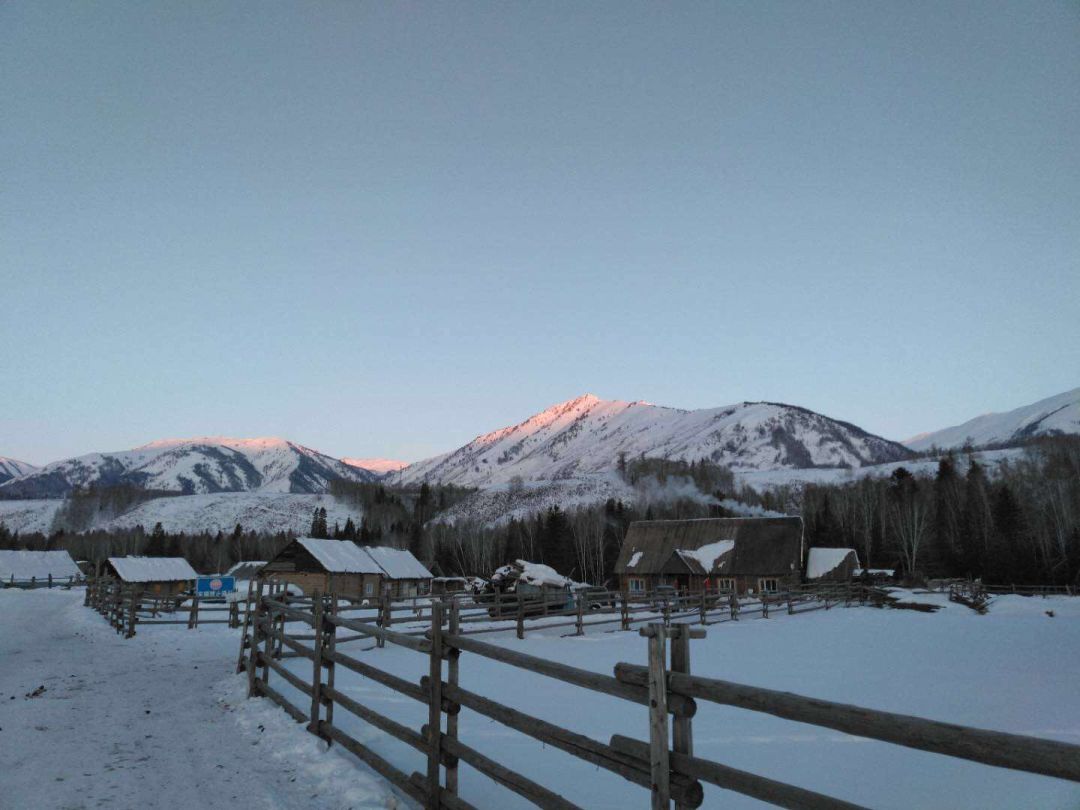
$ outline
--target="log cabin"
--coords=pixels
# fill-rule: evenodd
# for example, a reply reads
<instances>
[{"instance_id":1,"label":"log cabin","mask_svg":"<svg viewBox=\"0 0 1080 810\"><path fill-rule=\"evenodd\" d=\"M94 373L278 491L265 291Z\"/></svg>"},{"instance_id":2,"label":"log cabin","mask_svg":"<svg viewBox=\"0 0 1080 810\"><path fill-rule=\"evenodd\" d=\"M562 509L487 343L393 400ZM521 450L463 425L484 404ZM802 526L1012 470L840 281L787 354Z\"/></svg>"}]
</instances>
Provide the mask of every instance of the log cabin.
<instances>
[{"instance_id":1,"label":"log cabin","mask_svg":"<svg viewBox=\"0 0 1080 810\"><path fill-rule=\"evenodd\" d=\"M366 599L378 598L386 589L392 597L414 596L430 592L431 573L407 550L384 547L363 547L351 541L305 537L294 540L261 568L258 577L293 584L309 595L316 591Z\"/></svg>"},{"instance_id":2,"label":"log cabin","mask_svg":"<svg viewBox=\"0 0 1080 810\"><path fill-rule=\"evenodd\" d=\"M631 594L650 592L662 585L685 591L728 590L741 594L780 591L801 582L804 553L803 526L801 517L756 517L752 518L717 518L678 520L637 521L630 525L614 569L621 589Z\"/></svg>"},{"instance_id":3,"label":"log cabin","mask_svg":"<svg viewBox=\"0 0 1080 810\"><path fill-rule=\"evenodd\" d=\"M103 573L113 576L126 584L139 585L145 594L162 597L179 595L193 588L194 582L198 575L185 558L128 556L124 557L111 557L106 561Z\"/></svg>"}]
</instances>

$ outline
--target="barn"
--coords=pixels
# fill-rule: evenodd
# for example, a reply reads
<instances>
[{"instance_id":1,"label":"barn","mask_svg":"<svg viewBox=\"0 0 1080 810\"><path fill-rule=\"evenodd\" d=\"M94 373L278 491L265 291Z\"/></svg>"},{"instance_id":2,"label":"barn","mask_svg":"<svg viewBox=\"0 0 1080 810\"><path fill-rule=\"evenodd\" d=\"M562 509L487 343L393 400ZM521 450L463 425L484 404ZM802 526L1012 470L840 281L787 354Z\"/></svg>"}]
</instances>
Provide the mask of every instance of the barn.
<instances>
[{"instance_id":1,"label":"barn","mask_svg":"<svg viewBox=\"0 0 1080 810\"><path fill-rule=\"evenodd\" d=\"M803 525L800 517L758 517L752 518L716 518L681 520L637 521L630 525L614 569L622 589L633 594L651 591L662 585L688 591L721 589L744 593L780 591L801 581L803 554Z\"/></svg>"},{"instance_id":2,"label":"barn","mask_svg":"<svg viewBox=\"0 0 1080 810\"><path fill-rule=\"evenodd\" d=\"M46 586L56 583L70 583L82 578L82 572L66 550L40 551L12 550L0 550L0 586L25 587Z\"/></svg>"},{"instance_id":3,"label":"barn","mask_svg":"<svg viewBox=\"0 0 1080 810\"><path fill-rule=\"evenodd\" d=\"M198 575L184 558L128 556L126 557L109 557L105 565L103 573L115 577L125 584L139 584L145 593L156 596L170 596L180 594L194 587L194 581Z\"/></svg>"},{"instance_id":4,"label":"barn","mask_svg":"<svg viewBox=\"0 0 1080 810\"><path fill-rule=\"evenodd\" d=\"M806 577L808 581L846 581L852 579L860 568L860 564L855 550L848 548L833 548L813 547L808 550L806 570Z\"/></svg>"},{"instance_id":5,"label":"barn","mask_svg":"<svg viewBox=\"0 0 1080 810\"><path fill-rule=\"evenodd\" d=\"M305 593L322 592L370 598L380 596L385 586L393 596L411 596L430 592L431 573L407 550L384 547L362 547L350 541L304 537L294 540L261 568L259 577L295 584Z\"/></svg>"}]
</instances>

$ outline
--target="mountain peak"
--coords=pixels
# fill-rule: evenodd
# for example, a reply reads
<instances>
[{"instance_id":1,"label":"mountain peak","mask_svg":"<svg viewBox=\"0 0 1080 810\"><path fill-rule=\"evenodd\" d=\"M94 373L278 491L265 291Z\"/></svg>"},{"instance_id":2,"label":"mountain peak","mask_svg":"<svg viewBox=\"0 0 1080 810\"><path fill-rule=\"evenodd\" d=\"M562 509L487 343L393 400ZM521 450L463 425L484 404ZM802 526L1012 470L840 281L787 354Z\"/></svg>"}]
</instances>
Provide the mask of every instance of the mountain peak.
<instances>
[{"instance_id":1,"label":"mountain peak","mask_svg":"<svg viewBox=\"0 0 1080 810\"><path fill-rule=\"evenodd\" d=\"M293 443L285 439L278 437L237 438L221 436L204 436L188 438L175 438L155 440L135 448L137 450L159 449L187 445L225 446L231 449L253 451L286 447Z\"/></svg>"}]
</instances>

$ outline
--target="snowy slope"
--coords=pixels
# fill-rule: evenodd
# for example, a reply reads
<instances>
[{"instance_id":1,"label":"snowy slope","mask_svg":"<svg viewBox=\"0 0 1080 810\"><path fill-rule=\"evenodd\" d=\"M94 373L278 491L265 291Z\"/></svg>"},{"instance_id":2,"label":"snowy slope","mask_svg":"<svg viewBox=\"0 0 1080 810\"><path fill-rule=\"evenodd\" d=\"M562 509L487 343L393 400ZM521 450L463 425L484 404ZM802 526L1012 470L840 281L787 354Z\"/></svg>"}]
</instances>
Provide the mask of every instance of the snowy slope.
<instances>
[{"instance_id":1,"label":"snowy slope","mask_svg":"<svg viewBox=\"0 0 1080 810\"><path fill-rule=\"evenodd\" d=\"M394 478L408 484L424 480L483 487L507 482L515 475L527 480L558 480L613 470L622 451L630 458L645 455L691 460L705 458L740 469L760 469L861 466L904 459L910 454L903 446L803 408L773 403L742 403L726 407L688 411L640 402L607 401L589 394L551 407L519 424L480 436L454 452L410 465Z\"/></svg>"},{"instance_id":2,"label":"snowy slope","mask_svg":"<svg viewBox=\"0 0 1080 810\"><path fill-rule=\"evenodd\" d=\"M37 471L39 468L31 464L6 457L0 456L0 485L8 480Z\"/></svg>"},{"instance_id":3,"label":"snowy slope","mask_svg":"<svg viewBox=\"0 0 1080 810\"><path fill-rule=\"evenodd\" d=\"M340 460L348 465L372 472L378 475L384 475L388 473L396 472L408 466L408 462L390 459L380 458L357 458L344 457Z\"/></svg>"},{"instance_id":4,"label":"snowy slope","mask_svg":"<svg viewBox=\"0 0 1080 810\"><path fill-rule=\"evenodd\" d=\"M186 493L244 492L315 493L326 492L331 480L341 479L365 481L376 479L375 475L295 443L280 438L235 439L220 437L155 441L132 450L108 453L94 453L53 463L0 485L0 497L41 498L63 497L74 489L94 485L129 484L145 490Z\"/></svg>"},{"instance_id":5,"label":"snowy slope","mask_svg":"<svg viewBox=\"0 0 1080 810\"><path fill-rule=\"evenodd\" d=\"M1005 443L1038 436L1080 433L1080 387L1037 402L1003 413L984 414L959 425L913 437L904 443L915 450L923 450L935 446L943 448L958 447L970 442L974 446Z\"/></svg>"}]
</instances>

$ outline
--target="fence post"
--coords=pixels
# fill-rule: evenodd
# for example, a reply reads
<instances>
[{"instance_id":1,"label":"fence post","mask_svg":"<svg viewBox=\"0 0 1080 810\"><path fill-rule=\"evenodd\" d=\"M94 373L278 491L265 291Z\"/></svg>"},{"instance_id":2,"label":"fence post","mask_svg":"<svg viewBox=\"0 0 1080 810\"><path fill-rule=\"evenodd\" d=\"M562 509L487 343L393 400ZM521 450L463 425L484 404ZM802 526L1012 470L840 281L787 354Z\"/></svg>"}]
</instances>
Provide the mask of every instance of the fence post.
<instances>
[{"instance_id":1,"label":"fence post","mask_svg":"<svg viewBox=\"0 0 1080 810\"><path fill-rule=\"evenodd\" d=\"M442 629L443 607L441 602L434 601L431 606L431 644L429 674L429 715L427 727L428 747L427 778L428 799L426 807L432 810L438 810L440 806L440 777L442 718L442 697L441 693L442 675Z\"/></svg>"},{"instance_id":2,"label":"fence post","mask_svg":"<svg viewBox=\"0 0 1080 810\"><path fill-rule=\"evenodd\" d=\"M625 591L620 593L621 605L621 629L625 631L630 629L629 624L629 612L628 595Z\"/></svg>"},{"instance_id":3,"label":"fence post","mask_svg":"<svg viewBox=\"0 0 1080 810\"><path fill-rule=\"evenodd\" d=\"M769 618L769 598L767 593L763 592L761 601L762 605L762 618Z\"/></svg>"},{"instance_id":4,"label":"fence post","mask_svg":"<svg viewBox=\"0 0 1080 810\"><path fill-rule=\"evenodd\" d=\"M380 628L389 629L388 618L391 614L388 608L388 592L385 583L381 583L379 602L379 607L377 624ZM382 649L385 645L385 640L381 636L376 639L376 646Z\"/></svg>"},{"instance_id":5,"label":"fence post","mask_svg":"<svg viewBox=\"0 0 1080 810\"><path fill-rule=\"evenodd\" d=\"M584 616L584 598L583 594L579 592L576 597L576 635L580 636L584 635L584 624L583 620Z\"/></svg>"},{"instance_id":6,"label":"fence post","mask_svg":"<svg viewBox=\"0 0 1080 810\"><path fill-rule=\"evenodd\" d=\"M47 581L47 585L48 589L51 589L53 585L53 577L51 573L51 571L48 575Z\"/></svg>"},{"instance_id":7,"label":"fence post","mask_svg":"<svg viewBox=\"0 0 1080 810\"><path fill-rule=\"evenodd\" d=\"M336 651L336 642L337 624L330 621L324 646L324 665L327 671L326 685L334 689L335 679L335 664L332 658ZM329 609L332 616L336 616L338 612L338 601L337 594L333 592L330 595ZM328 725L333 725L334 707L334 702L331 700L326 703L326 721ZM332 742L328 737L327 744L332 746ZM325 655L327 649L330 656ZM325 660L328 656L332 660Z\"/></svg>"},{"instance_id":8,"label":"fence post","mask_svg":"<svg viewBox=\"0 0 1080 810\"><path fill-rule=\"evenodd\" d=\"M669 628L671 624L671 597L665 594L664 598L662 611L664 626Z\"/></svg>"},{"instance_id":9,"label":"fence post","mask_svg":"<svg viewBox=\"0 0 1080 810\"><path fill-rule=\"evenodd\" d=\"M702 629L692 630L689 624L677 624L672 627L670 656L671 660L670 671L690 675L690 638L702 638L706 632ZM689 716L681 714L673 718L673 740L672 751L693 757L692 722ZM690 806L676 801L676 810L690 810Z\"/></svg>"},{"instance_id":10,"label":"fence post","mask_svg":"<svg viewBox=\"0 0 1080 810\"><path fill-rule=\"evenodd\" d=\"M459 680L459 666L460 650L452 647L449 651L447 681L452 687L457 687ZM446 787L448 792L456 796L458 792L458 769L456 758L452 764L446 765ZM460 623L459 606L457 600L451 597L449 617L449 633L456 636L460 630ZM446 735L455 742L458 737L458 711L448 713L446 722L447 726Z\"/></svg>"},{"instance_id":11,"label":"fence post","mask_svg":"<svg viewBox=\"0 0 1080 810\"><path fill-rule=\"evenodd\" d=\"M670 778L666 662L666 629L662 623L651 623L639 632L648 639L648 674L650 734L651 810L670 810Z\"/></svg>"},{"instance_id":12,"label":"fence post","mask_svg":"<svg viewBox=\"0 0 1080 810\"><path fill-rule=\"evenodd\" d=\"M730 619L738 621L739 603L735 591L732 592L729 598L729 603Z\"/></svg>"},{"instance_id":13,"label":"fence post","mask_svg":"<svg viewBox=\"0 0 1080 810\"><path fill-rule=\"evenodd\" d=\"M135 627L136 623L137 599L141 600L141 595L137 596L133 588L131 595L129 604L127 633L125 637L130 638L134 637L136 633Z\"/></svg>"},{"instance_id":14,"label":"fence post","mask_svg":"<svg viewBox=\"0 0 1080 810\"><path fill-rule=\"evenodd\" d=\"M248 680L249 684L248 695L249 699L255 694L256 684L256 668L259 643L266 632L263 626L266 617L266 613L263 598L264 583L260 579L255 610L254 626L249 644L249 653L247 663ZM242 640L241 657L243 654L243 642Z\"/></svg>"},{"instance_id":15,"label":"fence post","mask_svg":"<svg viewBox=\"0 0 1080 810\"><path fill-rule=\"evenodd\" d=\"M704 626L707 622L707 591L703 588L700 595L700 607L699 605L700 623Z\"/></svg>"},{"instance_id":16,"label":"fence post","mask_svg":"<svg viewBox=\"0 0 1080 810\"><path fill-rule=\"evenodd\" d=\"M198 615L198 608L199 598L197 594L193 595L189 613L188 626L187 624L188 629L193 629L197 627Z\"/></svg>"},{"instance_id":17,"label":"fence post","mask_svg":"<svg viewBox=\"0 0 1080 810\"><path fill-rule=\"evenodd\" d=\"M322 671L324 640L323 611L323 601L320 591L315 591L313 595L312 610L313 614L314 642L312 690L310 712L309 732L322 737L319 726L322 700Z\"/></svg>"},{"instance_id":18,"label":"fence post","mask_svg":"<svg viewBox=\"0 0 1080 810\"><path fill-rule=\"evenodd\" d=\"M245 607L245 613L244 622L242 627L241 640L236 671L237 675L245 670L245 653L248 641L248 633L251 625L252 603L252 592L255 582L254 580L249 580L248 592ZM263 586L263 581L259 579L258 597L261 601L261 597Z\"/></svg>"},{"instance_id":19,"label":"fence post","mask_svg":"<svg viewBox=\"0 0 1080 810\"><path fill-rule=\"evenodd\" d=\"M524 602L523 598L520 594L516 594L517 598L517 623L516 632L518 640L523 640L525 636L524 623Z\"/></svg>"}]
</instances>

